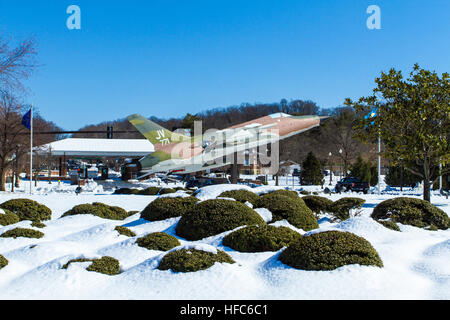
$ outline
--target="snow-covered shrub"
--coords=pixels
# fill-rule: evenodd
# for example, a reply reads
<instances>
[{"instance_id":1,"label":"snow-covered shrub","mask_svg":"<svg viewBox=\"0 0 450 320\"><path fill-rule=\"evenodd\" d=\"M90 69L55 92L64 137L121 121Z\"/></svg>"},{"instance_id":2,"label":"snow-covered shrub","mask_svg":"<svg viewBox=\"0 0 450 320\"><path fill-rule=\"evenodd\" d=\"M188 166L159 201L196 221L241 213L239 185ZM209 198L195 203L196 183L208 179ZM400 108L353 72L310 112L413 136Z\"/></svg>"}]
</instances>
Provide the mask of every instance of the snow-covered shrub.
<instances>
[{"instance_id":1,"label":"snow-covered shrub","mask_svg":"<svg viewBox=\"0 0 450 320\"><path fill-rule=\"evenodd\" d=\"M140 194L141 191L144 191L134 188L119 188L121 189L116 189L113 194L124 194L128 195L133 194Z\"/></svg>"},{"instance_id":2,"label":"snow-covered shrub","mask_svg":"<svg viewBox=\"0 0 450 320\"><path fill-rule=\"evenodd\" d=\"M171 197L169 198L159 198L151 202L141 213L141 218L151 221L155 221L164 220L170 218L181 216L195 204L200 200L194 197L177 197L173 198Z\"/></svg>"},{"instance_id":3,"label":"snow-covered shrub","mask_svg":"<svg viewBox=\"0 0 450 320\"><path fill-rule=\"evenodd\" d=\"M120 234L129 237L135 237L136 235L135 233L128 228L121 226L116 226L114 230L118 232Z\"/></svg>"},{"instance_id":4,"label":"snow-covered shrub","mask_svg":"<svg viewBox=\"0 0 450 320\"><path fill-rule=\"evenodd\" d=\"M0 255L0 269L1 269L7 265L8 265L8 261L4 256Z\"/></svg>"},{"instance_id":5,"label":"snow-covered shrub","mask_svg":"<svg viewBox=\"0 0 450 320\"><path fill-rule=\"evenodd\" d=\"M294 199L298 199L299 197L298 193L295 191L281 189L279 190L273 191L262 195L262 196L273 195L281 195Z\"/></svg>"},{"instance_id":6,"label":"snow-covered shrub","mask_svg":"<svg viewBox=\"0 0 450 320\"><path fill-rule=\"evenodd\" d=\"M450 224L448 215L442 210L433 205L427 201L415 198L399 197L400 198L389 199L378 204L373 211L371 217L377 221L390 219L391 221L423 228L440 229L447 230Z\"/></svg>"},{"instance_id":7,"label":"snow-covered shrub","mask_svg":"<svg viewBox=\"0 0 450 320\"><path fill-rule=\"evenodd\" d=\"M105 256L99 259L87 259L83 258L71 260L65 264L62 268L66 270L71 263L88 262L93 262L86 270L100 273L108 275L116 275L120 273L120 264L118 260L109 256Z\"/></svg>"},{"instance_id":8,"label":"snow-covered shrub","mask_svg":"<svg viewBox=\"0 0 450 320\"><path fill-rule=\"evenodd\" d=\"M33 229L21 228L14 228L16 229L11 229L0 235L0 237L7 238L16 238L20 237L33 238L42 238L45 234L41 232Z\"/></svg>"},{"instance_id":9,"label":"snow-covered shrub","mask_svg":"<svg viewBox=\"0 0 450 320\"><path fill-rule=\"evenodd\" d=\"M360 198L350 197L344 197L334 202L333 206L332 207L332 211L333 213L336 218L342 221L346 220L350 218L350 211L352 210L361 209L363 204L365 203L365 200Z\"/></svg>"},{"instance_id":10,"label":"snow-covered shrub","mask_svg":"<svg viewBox=\"0 0 450 320\"><path fill-rule=\"evenodd\" d=\"M37 221L46 220L50 220L52 212L48 207L35 201L28 199L12 199L0 204L0 208L8 210L14 213L18 216L21 221L26 220Z\"/></svg>"},{"instance_id":11,"label":"snow-covered shrub","mask_svg":"<svg viewBox=\"0 0 450 320\"><path fill-rule=\"evenodd\" d=\"M0 209L0 225L5 226L17 223L20 221L19 216L10 211L6 209Z\"/></svg>"},{"instance_id":12,"label":"snow-covered shrub","mask_svg":"<svg viewBox=\"0 0 450 320\"><path fill-rule=\"evenodd\" d=\"M223 245L241 252L253 252L276 251L290 244L294 241L301 237L301 235L289 228L281 226L282 227L277 227L269 225L263 225L261 226L250 226L234 231L223 238Z\"/></svg>"},{"instance_id":13,"label":"snow-covered shrub","mask_svg":"<svg viewBox=\"0 0 450 320\"><path fill-rule=\"evenodd\" d=\"M32 227L41 228L45 228L46 226L45 224L39 221L33 221L31 225Z\"/></svg>"},{"instance_id":14,"label":"snow-covered shrub","mask_svg":"<svg viewBox=\"0 0 450 320\"><path fill-rule=\"evenodd\" d=\"M272 222L286 219L289 223L298 228L308 231L319 227L317 220L312 211L308 208L303 200L299 197L286 196L282 193L277 191L261 196L257 203L256 207L268 209L272 214Z\"/></svg>"},{"instance_id":15,"label":"snow-covered shrub","mask_svg":"<svg viewBox=\"0 0 450 320\"><path fill-rule=\"evenodd\" d=\"M164 256L160 263L158 267L159 270L171 270L175 272L194 272L207 269L212 266L217 262L222 263L235 263L233 259L229 255L222 251L218 250L216 254L200 250L192 249L181 249L170 252Z\"/></svg>"},{"instance_id":16,"label":"snow-covered shrub","mask_svg":"<svg viewBox=\"0 0 450 320\"><path fill-rule=\"evenodd\" d=\"M327 231L302 237L293 243L280 254L279 260L285 264L294 268L306 270L314 270L318 271L323 270L333 270L342 266L351 264L370 265L382 267L383 263L378 254L369 242L365 239L349 232L331 231Z\"/></svg>"},{"instance_id":17,"label":"snow-covered shrub","mask_svg":"<svg viewBox=\"0 0 450 320\"><path fill-rule=\"evenodd\" d=\"M164 188L160 190L159 193L161 195L172 193L175 193L176 191L175 189L171 188Z\"/></svg>"},{"instance_id":18,"label":"snow-covered shrub","mask_svg":"<svg viewBox=\"0 0 450 320\"><path fill-rule=\"evenodd\" d=\"M170 193L174 193L178 190L170 188L152 187L148 187L148 188L140 190L141 189L133 188L122 188L115 190L114 194L125 194L130 195L128 194L145 195L149 195L153 196L158 194L161 195Z\"/></svg>"},{"instance_id":19,"label":"snow-covered shrub","mask_svg":"<svg viewBox=\"0 0 450 320\"><path fill-rule=\"evenodd\" d=\"M177 238L162 232L155 232L139 238L135 241L139 246L150 250L167 251L181 245Z\"/></svg>"},{"instance_id":20,"label":"snow-covered shrub","mask_svg":"<svg viewBox=\"0 0 450 320\"><path fill-rule=\"evenodd\" d=\"M129 213L125 210L119 207L115 206L110 206L99 202L95 202L91 204L84 204L78 205L63 214L62 217L73 215L86 214L91 214L97 216L101 218L113 220L122 220L128 217Z\"/></svg>"},{"instance_id":21,"label":"snow-covered shrub","mask_svg":"<svg viewBox=\"0 0 450 320\"><path fill-rule=\"evenodd\" d=\"M243 225L251 225L255 224L264 225L265 222L258 213L241 202L221 199L213 199L201 202L195 205L182 216L176 228L176 233L180 236L189 240L198 240L221 233L226 231L231 230Z\"/></svg>"},{"instance_id":22,"label":"snow-covered shrub","mask_svg":"<svg viewBox=\"0 0 450 320\"><path fill-rule=\"evenodd\" d=\"M158 193L161 189L160 187L149 187L147 188L142 190L138 190L138 193L136 194L145 195L157 195Z\"/></svg>"},{"instance_id":23,"label":"snow-covered shrub","mask_svg":"<svg viewBox=\"0 0 450 320\"><path fill-rule=\"evenodd\" d=\"M258 195L250 191L246 190L229 190L231 191L226 191L220 194L219 197L226 198L232 198L236 200L237 201L244 203L249 202L254 206L259 198L259 196Z\"/></svg>"},{"instance_id":24,"label":"snow-covered shrub","mask_svg":"<svg viewBox=\"0 0 450 320\"><path fill-rule=\"evenodd\" d=\"M301 198L309 208L313 211L316 216L324 213L328 213L332 212L333 202L333 201L327 198L319 196L305 196Z\"/></svg>"},{"instance_id":25,"label":"snow-covered shrub","mask_svg":"<svg viewBox=\"0 0 450 320\"><path fill-rule=\"evenodd\" d=\"M400 229L396 223L390 220L379 220L381 221L377 221L385 227L392 230L396 231L400 231Z\"/></svg>"}]
</instances>

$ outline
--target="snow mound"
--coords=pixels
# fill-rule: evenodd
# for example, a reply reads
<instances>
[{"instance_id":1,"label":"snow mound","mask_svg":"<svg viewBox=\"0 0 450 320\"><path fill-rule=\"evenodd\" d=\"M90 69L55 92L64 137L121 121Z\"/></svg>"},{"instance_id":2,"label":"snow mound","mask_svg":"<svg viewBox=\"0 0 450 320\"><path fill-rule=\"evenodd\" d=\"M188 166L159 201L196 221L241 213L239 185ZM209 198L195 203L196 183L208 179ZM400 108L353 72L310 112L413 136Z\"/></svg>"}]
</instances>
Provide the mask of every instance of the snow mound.
<instances>
[{"instance_id":1,"label":"snow mound","mask_svg":"<svg viewBox=\"0 0 450 320\"><path fill-rule=\"evenodd\" d=\"M217 248L211 245L203 243L194 243L190 244L186 244L181 246L179 246L167 252L169 253L175 251L184 250L182 249L188 250L192 249L200 251L208 252L213 254L217 254Z\"/></svg>"},{"instance_id":2,"label":"snow mound","mask_svg":"<svg viewBox=\"0 0 450 320\"><path fill-rule=\"evenodd\" d=\"M253 209L263 218L264 221L268 223L269 222L272 220L272 212L265 208L255 208L257 209Z\"/></svg>"},{"instance_id":3,"label":"snow mound","mask_svg":"<svg viewBox=\"0 0 450 320\"><path fill-rule=\"evenodd\" d=\"M237 190L246 190L252 192L254 192L252 188L245 185L231 184L222 184L218 185L215 185L203 187L204 188L199 189L195 195L197 198L203 201L206 200L213 199L217 198L220 194L226 191Z\"/></svg>"},{"instance_id":4,"label":"snow mound","mask_svg":"<svg viewBox=\"0 0 450 320\"><path fill-rule=\"evenodd\" d=\"M279 190L285 190L288 188L277 186L272 186L266 185L268 186L260 186L253 189L252 191L259 195L267 194L268 193Z\"/></svg>"},{"instance_id":5,"label":"snow mound","mask_svg":"<svg viewBox=\"0 0 450 320\"><path fill-rule=\"evenodd\" d=\"M182 191L178 191L174 193L163 194L165 195L161 195L158 197L165 198L176 198L178 197L183 198L190 197L191 195L186 193Z\"/></svg>"}]
</instances>

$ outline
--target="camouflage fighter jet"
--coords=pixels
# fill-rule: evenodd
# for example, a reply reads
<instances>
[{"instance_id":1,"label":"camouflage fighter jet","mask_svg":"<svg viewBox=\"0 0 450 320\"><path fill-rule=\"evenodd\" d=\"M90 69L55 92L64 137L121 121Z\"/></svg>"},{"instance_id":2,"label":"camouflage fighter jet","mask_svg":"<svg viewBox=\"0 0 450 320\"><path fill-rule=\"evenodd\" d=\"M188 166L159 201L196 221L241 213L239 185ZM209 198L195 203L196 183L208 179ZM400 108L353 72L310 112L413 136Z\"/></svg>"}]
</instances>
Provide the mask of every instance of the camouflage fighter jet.
<instances>
[{"instance_id":1,"label":"camouflage fighter jet","mask_svg":"<svg viewBox=\"0 0 450 320\"><path fill-rule=\"evenodd\" d=\"M276 113L221 130L209 130L203 134L191 137L184 134L170 131L138 114L127 117L129 122L154 145L155 151L151 154L139 160L141 172L146 173L144 176L154 173L175 173L184 174L208 170L231 164L230 155L272 144L289 137L306 131L320 125L320 120L327 117L311 116L293 116L283 113Z\"/></svg>"}]
</instances>

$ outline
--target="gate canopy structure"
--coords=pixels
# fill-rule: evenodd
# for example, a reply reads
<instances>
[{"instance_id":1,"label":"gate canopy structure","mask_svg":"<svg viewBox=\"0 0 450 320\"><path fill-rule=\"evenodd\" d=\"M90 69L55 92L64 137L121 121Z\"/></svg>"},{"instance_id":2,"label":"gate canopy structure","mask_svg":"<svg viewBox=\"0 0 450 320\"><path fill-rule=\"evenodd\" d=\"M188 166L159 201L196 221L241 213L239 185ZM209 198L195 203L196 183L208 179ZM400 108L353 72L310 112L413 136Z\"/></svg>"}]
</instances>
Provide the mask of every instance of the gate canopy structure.
<instances>
[{"instance_id":1,"label":"gate canopy structure","mask_svg":"<svg viewBox=\"0 0 450 320\"><path fill-rule=\"evenodd\" d=\"M153 144L146 139L96 139L74 138L69 138L56 141L34 148L34 152L41 155L52 156L59 156L59 175L58 179L64 179L68 177L68 170L67 163L68 159L85 158L91 159L106 158L139 158L147 156L155 151Z\"/></svg>"},{"instance_id":2,"label":"gate canopy structure","mask_svg":"<svg viewBox=\"0 0 450 320\"><path fill-rule=\"evenodd\" d=\"M154 147L152 143L146 139L94 139L72 138L68 138L37 147L35 150L38 154L42 154L55 156L74 157L142 157L154 152Z\"/></svg>"}]
</instances>

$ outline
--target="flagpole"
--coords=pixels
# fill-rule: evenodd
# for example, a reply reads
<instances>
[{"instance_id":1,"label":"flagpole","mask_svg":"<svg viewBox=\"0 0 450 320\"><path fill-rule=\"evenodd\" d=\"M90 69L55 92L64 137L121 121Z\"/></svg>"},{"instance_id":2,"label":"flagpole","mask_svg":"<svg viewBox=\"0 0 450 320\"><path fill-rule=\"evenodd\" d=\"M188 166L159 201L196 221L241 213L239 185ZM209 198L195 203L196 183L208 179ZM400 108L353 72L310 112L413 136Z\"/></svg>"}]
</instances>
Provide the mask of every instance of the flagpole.
<instances>
[{"instance_id":1,"label":"flagpole","mask_svg":"<svg viewBox=\"0 0 450 320\"><path fill-rule=\"evenodd\" d=\"M378 139L378 194L381 195L381 136L379 132Z\"/></svg>"},{"instance_id":2,"label":"flagpole","mask_svg":"<svg viewBox=\"0 0 450 320\"><path fill-rule=\"evenodd\" d=\"M34 194L33 193L33 105L31 105L31 111L30 116L31 114L30 121L30 195Z\"/></svg>"}]
</instances>

